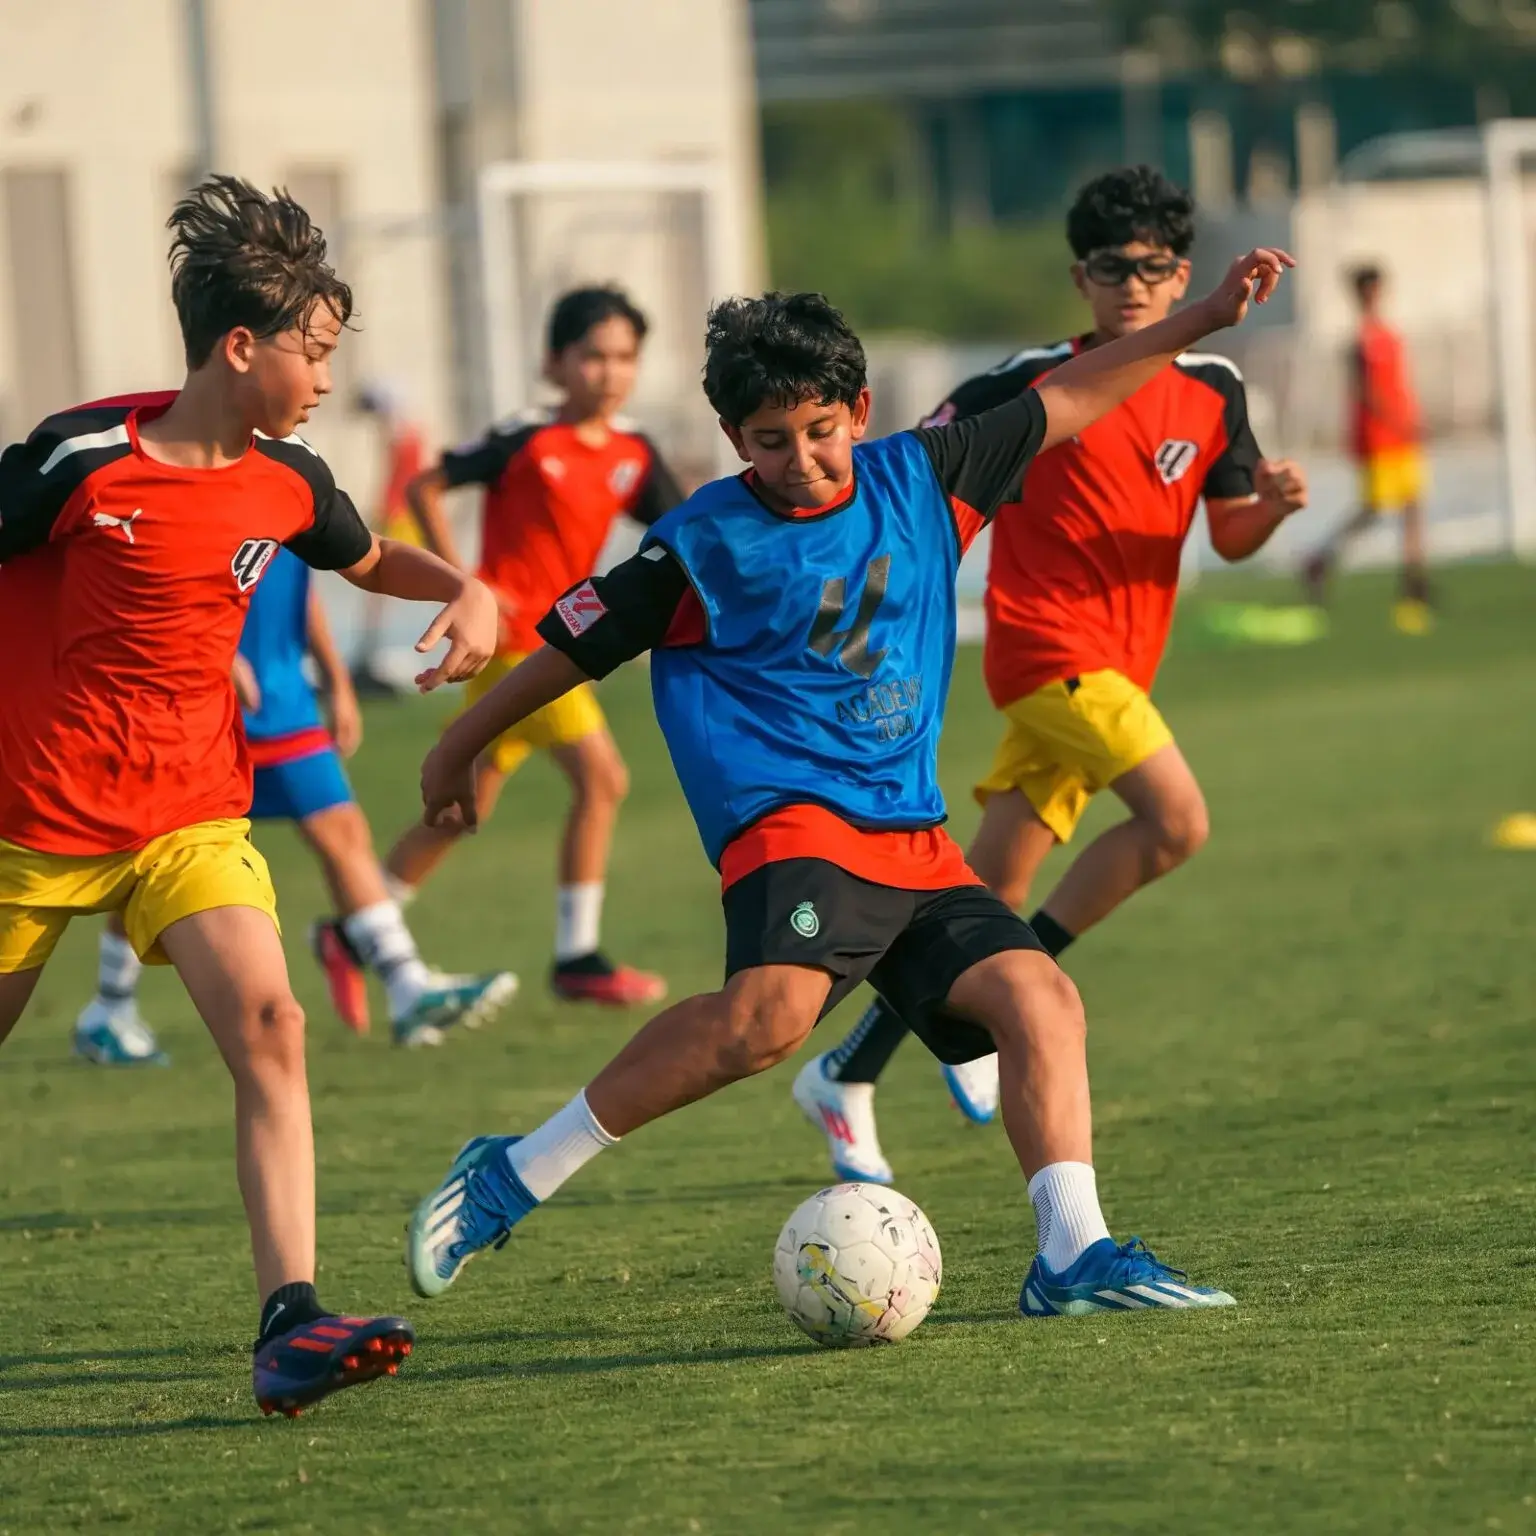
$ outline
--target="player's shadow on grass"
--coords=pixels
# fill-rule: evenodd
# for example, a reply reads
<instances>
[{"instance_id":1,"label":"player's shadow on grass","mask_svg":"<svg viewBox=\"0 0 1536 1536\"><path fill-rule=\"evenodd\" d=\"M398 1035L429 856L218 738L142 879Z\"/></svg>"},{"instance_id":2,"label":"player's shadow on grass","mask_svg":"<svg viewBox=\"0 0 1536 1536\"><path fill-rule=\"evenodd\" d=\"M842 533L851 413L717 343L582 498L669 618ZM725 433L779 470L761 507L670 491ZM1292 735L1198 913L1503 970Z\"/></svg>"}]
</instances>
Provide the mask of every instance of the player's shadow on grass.
<instances>
[{"instance_id":1,"label":"player's shadow on grass","mask_svg":"<svg viewBox=\"0 0 1536 1536\"><path fill-rule=\"evenodd\" d=\"M554 1358L516 1362L479 1361L421 1369L412 1374L425 1381L460 1381L497 1377L533 1377L590 1374L694 1365L709 1365L746 1360L784 1358L823 1353L817 1346L809 1341L772 1346L744 1346L707 1350Z\"/></svg>"},{"instance_id":2,"label":"player's shadow on grass","mask_svg":"<svg viewBox=\"0 0 1536 1536\"><path fill-rule=\"evenodd\" d=\"M0 1355L0 1373L22 1366L61 1366L90 1361L110 1361L117 1362L182 1359L190 1358L195 1352L192 1346L187 1344L174 1344L155 1348L142 1347L130 1349L84 1349L64 1351L42 1351L25 1354ZM9 1386L8 1382L0 1385Z\"/></svg>"},{"instance_id":3,"label":"player's shadow on grass","mask_svg":"<svg viewBox=\"0 0 1536 1536\"><path fill-rule=\"evenodd\" d=\"M151 1421L139 1424L75 1425L55 1425L0 1428L0 1443L10 1440L45 1439L129 1439L207 1430L261 1430L261 1420L250 1418L198 1416L171 1421Z\"/></svg>"},{"instance_id":4,"label":"player's shadow on grass","mask_svg":"<svg viewBox=\"0 0 1536 1536\"><path fill-rule=\"evenodd\" d=\"M62 1391L132 1384L162 1385L212 1379L208 1373L196 1371L153 1372L149 1371L100 1372L89 1371L40 1377L7 1378L0 1387L5 1394L56 1390Z\"/></svg>"}]
</instances>

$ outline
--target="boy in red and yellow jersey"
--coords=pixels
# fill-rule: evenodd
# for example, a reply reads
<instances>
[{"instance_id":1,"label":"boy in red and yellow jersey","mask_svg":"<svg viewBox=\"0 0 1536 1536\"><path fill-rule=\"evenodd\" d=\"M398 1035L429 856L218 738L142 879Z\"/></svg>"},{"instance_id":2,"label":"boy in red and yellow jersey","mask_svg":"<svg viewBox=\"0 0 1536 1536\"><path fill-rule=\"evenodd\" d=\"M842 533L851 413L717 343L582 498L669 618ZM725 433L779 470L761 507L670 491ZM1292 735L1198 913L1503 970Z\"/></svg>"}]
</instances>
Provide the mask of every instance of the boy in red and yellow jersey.
<instances>
[{"instance_id":1,"label":"boy in red and yellow jersey","mask_svg":"<svg viewBox=\"0 0 1536 1536\"><path fill-rule=\"evenodd\" d=\"M545 372L564 397L556 410L535 412L493 429L480 441L444 455L439 465L414 480L407 492L431 550L466 570L440 505L443 490L468 483L485 487L479 574L495 593L503 614L498 656L467 692L470 706L542 643L535 626L562 593L592 573L615 519L624 514L647 526L682 499L676 483L649 439L617 418L634 385L647 320L622 292L607 287L573 290L558 301L551 314ZM655 1002L666 992L662 977L609 961L598 945L606 870L614 823L628 787L628 773L590 685L583 685L510 729L483 754L476 770L481 819L489 815L506 781L536 748L546 750L571 783L572 801L560 848L553 989L561 998L621 1005ZM416 825L403 834L386 861L397 898L408 899L441 861L462 829Z\"/></svg>"},{"instance_id":2,"label":"boy in red and yellow jersey","mask_svg":"<svg viewBox=\"0 0 1536 1536\"><path fill-rule=\"evenodd\" d=\"M1351 449L1360 469L1360 506L1308 562L1303 576L1313 601L1323 603L1329 575L1349 542L1384 513L1402 512L1402 589L1393 613L1394 622L1404 633L1423 634L1431 627L1423 498L1426 482L1419 408L1412 386L1404 340L1382 317L1384 278L1380 268L1365 265L1349 276L1361 317L1351 357L1348 432Z\"/></svg>"},{"instance_id":3,"label":"boy in red and yellow jersey","mask_svg":"<svg viewBox=\"0 0 1536 1536\"><path fill-rule=\"evenodd\" d=\"M253 773L231 675L250 593L281 546L312 567L338 570L361 589L445 605L419 644L451 641L446 659L417 678L423 690L472 675L494 649L495 601L482 586L428 553L374 537L298 429L331 388L330 359L351 311L351 292L327 263L324 238L298 204L230 177L213 177L180 201L171 217L173 289L189 370L181 391L106 400L53 415L0 458L0 648L9 669L0 697L0 1041L17 1022L72 916L117 911L140 958L175 965L234 1078L237 1164L262 1304L252 1377L259 1406L291 1413L333 1391L393 1370L413 1337L405 1320L328 1314L315 1296L314 1158L300 1009L290 990L268 870L248 837Z\"/></svg>"},{"instance_id":4,"label":"boy in red and yellow jersey","mask_svg":"<svg viewBox=\"0 0 1536 1536\"><path fill-rule=\"evenodd\" d=\"M1183 545L1203 499L1215 550L1228 561L1250 557L1305 500L1305 481L1295 464L1263 460L1249 424L1242 374L1218 353L1186 351L1104 417L1035 459L1018 499L1001 510L993 526L986 592L985 680L1006 725L991 767L975 788L984 816L967 854L971 866L1011 907L1020 907L1050 849L1070 840L1092 797L1109 789L1130 813L1084 848L1029 923L1054 957L1143 886L1180 866L1205 843L1208 823L1203 791L1149 693L1172 626ZM1193 199L1148 166L1107 173L1081 189L1067 220L1075 283L1093 315L1090 333L1049 347L1027 348L989 372L962 383L930 418L930 425L970 419L1033 388L1069 360L1164 321L1188 289L1193 231ZM874 1083L908 1030L906 1020L877 1000L839 1047L806 1065L793 1089L804 1114L825 1133L838 1177L885 1182L892 1176L878 1140L872 1106ZM999 1098L995 1056L943 1069L954 1100L973 1121L991 1119Z\"/></svg>"}]
</instances>

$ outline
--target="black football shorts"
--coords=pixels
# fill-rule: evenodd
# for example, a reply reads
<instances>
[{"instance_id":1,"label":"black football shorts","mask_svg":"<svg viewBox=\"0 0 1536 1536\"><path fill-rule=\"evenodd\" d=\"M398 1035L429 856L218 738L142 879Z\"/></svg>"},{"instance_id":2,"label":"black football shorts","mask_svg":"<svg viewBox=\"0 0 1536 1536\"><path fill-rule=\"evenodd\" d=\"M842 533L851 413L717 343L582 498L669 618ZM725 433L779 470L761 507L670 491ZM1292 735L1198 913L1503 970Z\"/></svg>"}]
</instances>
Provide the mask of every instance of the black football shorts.
<instances>
[{"instance_id":1,"label":"black football shorts","mask_svg":"<svg viewBox=\"0 0 1536 1536\"><path fill-rule=\"evenodd\" d=\"M962 885L939 890L907 890L864 881L830 862L812 858L794 858L766 864L732 884L723 895L727 934L726 977L761 965L792 964L822 968L834 978L822 1017L866 979L941 1061L955 1065L991 1053L995 1048L987 1031L949 1011L945 1001L956 980L975 963L1007 950L1045 950L1029 926L985 885Z\"/></svg>"}]
</instances>

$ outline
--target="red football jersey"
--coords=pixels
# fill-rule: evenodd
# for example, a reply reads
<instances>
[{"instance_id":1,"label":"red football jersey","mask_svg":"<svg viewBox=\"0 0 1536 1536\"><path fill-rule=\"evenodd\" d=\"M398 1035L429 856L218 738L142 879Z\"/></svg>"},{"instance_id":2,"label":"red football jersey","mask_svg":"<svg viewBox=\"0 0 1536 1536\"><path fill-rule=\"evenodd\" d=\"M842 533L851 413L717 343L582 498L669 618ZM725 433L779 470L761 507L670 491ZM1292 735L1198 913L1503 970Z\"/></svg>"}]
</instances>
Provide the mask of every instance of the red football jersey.
<instances>
[{"instance_id":1,"label":"red football jersey","mask_svg":"<svg viewBox=\"0 0 1536 1536\"><path fill-rule=\"evenodd\" d=\"M176 396L174 392L95 403L53 416L0 457L0 652L11 672L0 694L0 839L50 854L95 855L135 849L164 833L204 821L247 814L252 775L230 674L251 590L281 543L316 568L345 568L367 555L372 537L323 462L302 439L257 439L239 462L213 471L172 467L149 457L140 443L137 423L163 411Z\"/></svg>"},{"instance_id":2,"label":"red football jersey","mask_svg":"<svg viewBox=\"0 0 1536 1536\"><path fill-rule=\"evenodd\" d=\"M493 429L480 441L443 455L440 468L448 485L478 484L485 487L479 577L515 606L516 614L503 620L502 645L506 652L530 652L541 645L536 626L560 594L592 573L615 518L625 513L648 525L683 498L655 447L643 433L613 426L600 446L588 443L571 427L542 410Z\"/></svg>"},{"instance_id":3,"label":"red football jersey","mask_svg":"<svg viewBox=\"0 0 1536 1536\"><path fill-rule=\"evenodd\" d=\"M1116 669L1148 690L1165 649L1177 595L1181 550L1201 497L1232 498L1250 495L1259 452L1249 426L1242 377L1232 362L1213 354L1188 353L1073 440L1036 456L1027 473L1018 502L1003 508L994 522L986 594L985 675L990 694L1000 708L1052 682L1098 669ZM1079 340L1027 351L962 384L929 420L936 423L977 414L1018 395L1082 347Z\"/></svg>"},{"instance_id":4,"label":"red football jersey","mask_svg":"<svg viewBox=\"0 0 1536 1536\"><path fill-rule=\"evenodd\" d=\"M1415 445L1420 438L1418 405L1410 382L1405 345L1397 332L1379 320L1367 318L1360 324L1354 355L1355 373L1350 422L1352 448L1359 458Z\"/></svg>"}]
</instances>

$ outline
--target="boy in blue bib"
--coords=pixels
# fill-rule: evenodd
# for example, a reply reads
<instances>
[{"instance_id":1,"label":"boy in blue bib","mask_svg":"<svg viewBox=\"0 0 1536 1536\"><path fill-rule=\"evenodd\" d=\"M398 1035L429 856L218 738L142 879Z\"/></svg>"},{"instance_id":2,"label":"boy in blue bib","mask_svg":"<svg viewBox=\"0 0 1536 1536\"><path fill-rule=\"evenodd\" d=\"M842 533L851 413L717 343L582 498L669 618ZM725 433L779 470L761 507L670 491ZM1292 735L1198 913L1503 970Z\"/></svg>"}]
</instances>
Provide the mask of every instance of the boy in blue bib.
<instances>
[{"instance_id":1,"label":"boy in blue bib","mask_svg":"<svg viewBox=\"0 0 1536 1536\"><path fill-rule=\"evenodd\" d=\"M422 770L427 820L474 817L473 760L489 741L534 709L649 649L656 711L706 853L722 875L727 977L720 991L684 1000L656 1016L576 1098L528 1137L474 1137L415 1214L408 1239L408 1268L420 1295L441 1295L473 1254L495 1244L597 1152L660 1116L788 1058L846 993L867 979L943 1063L999 1053L1003 1118L1036 1212L1039 1244L1018 1302L1025 1315L1232 1305L1227 1292L1188 1284L1136 1241L1116 1245L1100 1213L1094 1172L1083 1010L1075 990L1025 922L979 881L946 831L935 761L953 657L956 567L968 543L1017 491L1033 456L1087 428L1193 345L1269 297L1290 257L1259 249L1238 260L1212 295L1164 321L1070 359L1015 400L965 420L866 442L870 402L863 349L838 312L817 294L722 302L709 314L704 389L747 472L706 486L654 524L634 558L566 592L538 627L545 644L449 728Z\"/></svg>"}]
</instances>

